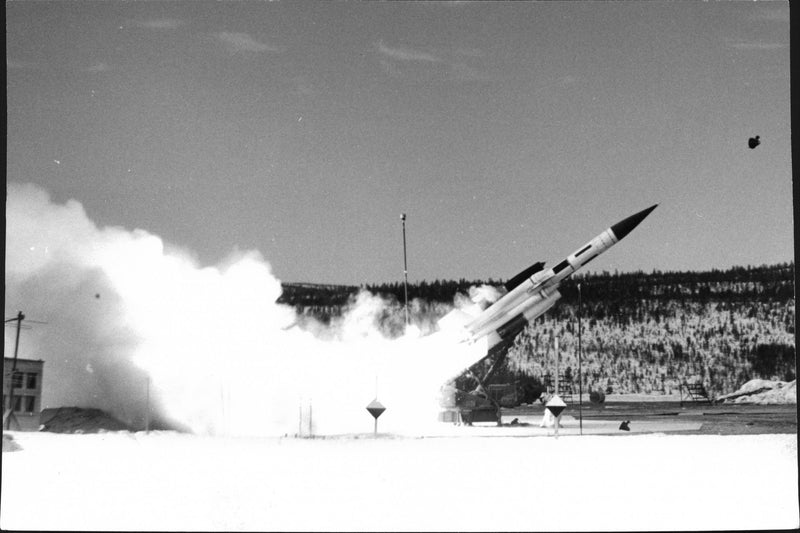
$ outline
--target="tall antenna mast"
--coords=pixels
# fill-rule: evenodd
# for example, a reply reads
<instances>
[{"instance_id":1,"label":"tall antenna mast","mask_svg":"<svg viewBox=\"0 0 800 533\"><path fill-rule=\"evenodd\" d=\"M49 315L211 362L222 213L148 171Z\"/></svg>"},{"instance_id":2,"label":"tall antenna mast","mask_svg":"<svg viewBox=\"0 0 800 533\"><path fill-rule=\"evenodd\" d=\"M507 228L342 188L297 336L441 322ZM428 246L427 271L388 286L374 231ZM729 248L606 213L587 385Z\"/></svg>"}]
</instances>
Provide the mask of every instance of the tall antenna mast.
<instances>
[{"instance_id":1,"label":"tall antenna mast","mask_svg":"<svg viewBox=\"0 0 800 533\"><path fill-rule=\"evenodd\" d=\"M406 214L402 212L401 216L403 232L403 241L404 263L404 300L405 320L406 328L409 324L408 309L408 295L407 284L408 276L407 263L406 240L406 227L405 229Z\"/></svg>"}]
</instances>

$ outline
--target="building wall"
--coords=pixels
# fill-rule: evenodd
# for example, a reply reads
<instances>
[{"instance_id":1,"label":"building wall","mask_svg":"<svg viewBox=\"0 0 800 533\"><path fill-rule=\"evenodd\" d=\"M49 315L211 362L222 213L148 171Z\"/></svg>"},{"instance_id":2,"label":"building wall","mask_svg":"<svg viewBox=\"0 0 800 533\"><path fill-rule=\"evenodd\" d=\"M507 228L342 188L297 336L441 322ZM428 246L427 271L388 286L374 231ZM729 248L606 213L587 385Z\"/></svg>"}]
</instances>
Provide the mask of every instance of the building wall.
<instances>
[{"instance_id":1,"label":"building wall","mask_svg":"<svg viewBox=\"0 0 800 533\"><path fill-rule=\"evenodd\" d=\"M17 359L16 368L16 378L12 377L12 370L14 362L13 358L4 358L3 365L3 415L10 408L12 380L14 384L14 414L17 424L12 420L10 429L17 430L36 431L39 427L39 420L41 409L41 403L44 361L39 360Z\"/></svg>"}]
</instances>

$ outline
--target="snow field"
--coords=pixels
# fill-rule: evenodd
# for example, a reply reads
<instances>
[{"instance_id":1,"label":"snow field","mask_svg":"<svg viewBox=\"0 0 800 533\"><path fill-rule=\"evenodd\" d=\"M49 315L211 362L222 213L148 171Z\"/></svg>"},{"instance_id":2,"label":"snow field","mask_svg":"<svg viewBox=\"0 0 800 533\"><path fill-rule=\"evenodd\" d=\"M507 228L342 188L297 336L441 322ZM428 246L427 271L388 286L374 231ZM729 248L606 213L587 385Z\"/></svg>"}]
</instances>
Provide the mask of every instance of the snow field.
<instances>
[{"instance_id":1,"label":"snow field","mask_svg":"<svg viewBox=\"0 0 800 533\"><path fill-rule=\"evenodd\" d=\"M515 438L368 438L290 439L201 437L168 433L115 433L84 435L14 433L23 451L4 453L0 526L5 529L112 530L674 530L796 528L798 524L797 435L687 436L652 435Z\"/></svg>"}]
</instances>

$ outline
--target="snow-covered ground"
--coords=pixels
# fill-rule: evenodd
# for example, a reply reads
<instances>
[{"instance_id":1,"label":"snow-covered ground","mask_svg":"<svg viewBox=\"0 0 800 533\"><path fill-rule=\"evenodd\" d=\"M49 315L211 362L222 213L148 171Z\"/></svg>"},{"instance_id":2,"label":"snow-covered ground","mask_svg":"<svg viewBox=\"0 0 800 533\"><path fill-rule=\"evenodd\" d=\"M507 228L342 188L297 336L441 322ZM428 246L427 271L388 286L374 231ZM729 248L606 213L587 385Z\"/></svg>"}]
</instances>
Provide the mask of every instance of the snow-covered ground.
<instances>
[{"instance_id":1,"label":"snow-covered ground","mask_svg":"<svg viewBox=\"0 0 800 533\"><path fill-rule=\"evenodd\" d=\"M87 434L13 433L23 450L3 453L1 525L3 529L105 530L673 530L798 528L797 435L691 436L662 435L530 437L394 438L329 438L323 439L202 437L168 432Z\"/></svg>"},{"instance_id":2,"label":"snow-covered ground","mask_svg":"<svg viewBox=\"0 0 800 533\"><path fill-rule=\"evenodd\" d=\"M743 403L764 405L785 404L797 404L796 380L789 382L765 380L761 379L753 379L744 384L741 388L730 394L721 396L717 399L726 403Z\"/></svg>"}]
</instances>

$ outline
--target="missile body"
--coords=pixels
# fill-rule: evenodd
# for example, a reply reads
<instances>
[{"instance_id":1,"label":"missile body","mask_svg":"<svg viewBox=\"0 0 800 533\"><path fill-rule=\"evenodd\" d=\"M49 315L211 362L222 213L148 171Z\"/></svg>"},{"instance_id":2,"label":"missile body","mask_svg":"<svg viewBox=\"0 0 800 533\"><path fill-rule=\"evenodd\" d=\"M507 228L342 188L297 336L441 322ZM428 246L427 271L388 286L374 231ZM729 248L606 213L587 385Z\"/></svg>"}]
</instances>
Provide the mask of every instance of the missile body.
<instances>
[{"instance_id":1,"label":"missile body","mask_svg":"<svg viewBox=\"0 0 800 533\"><path fill-rule=\"evenodd\" d=\"M529 323L552 307L561 296L558 290L560 283L625 237L629 233L656 208L656 204L633 215L615 224L572 253L552 268L544 269L542 263L535 264L510 280L506 285L508 292L465 326L468 342L474 342L487 335L489 353L510 343Z\"/></svg>"}]
</instances>

